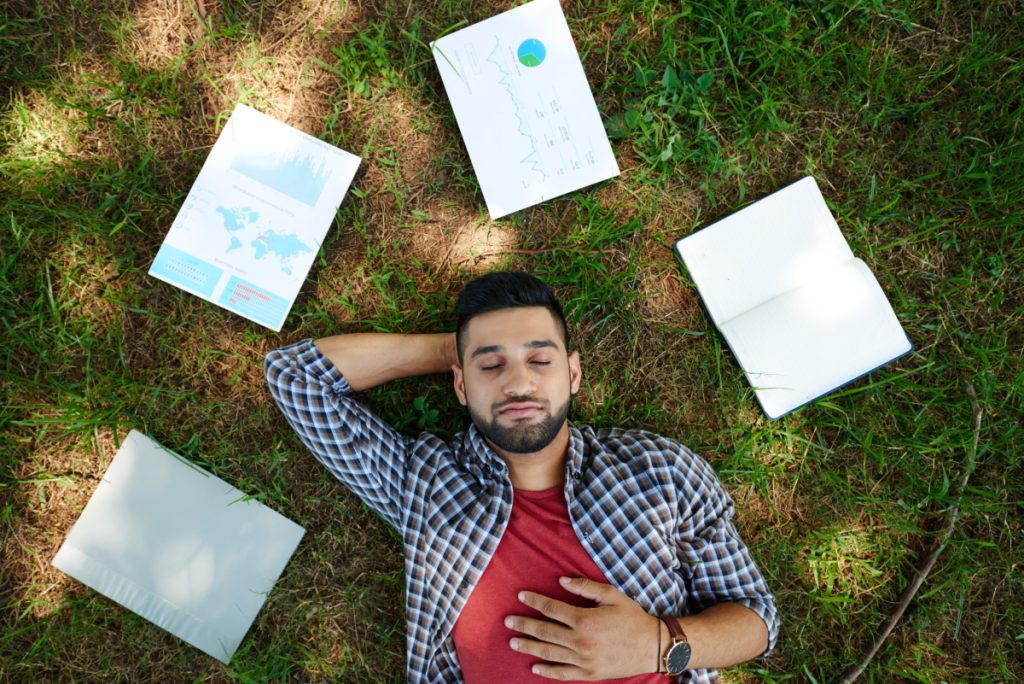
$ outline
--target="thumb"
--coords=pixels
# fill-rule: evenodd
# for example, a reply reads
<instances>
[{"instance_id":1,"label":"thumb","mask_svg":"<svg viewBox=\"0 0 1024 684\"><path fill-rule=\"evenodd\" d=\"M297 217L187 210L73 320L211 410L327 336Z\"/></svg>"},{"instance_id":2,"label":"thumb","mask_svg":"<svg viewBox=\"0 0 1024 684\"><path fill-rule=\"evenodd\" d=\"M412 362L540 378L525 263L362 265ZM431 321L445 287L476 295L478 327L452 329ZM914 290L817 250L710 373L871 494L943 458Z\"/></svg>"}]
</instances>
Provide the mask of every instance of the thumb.
<instances>
[{"instance_id":1,"label":"thumb","mask_svg":"<svg viewBox=\"0 0 1024 684\"><path fill-rule=\"evenodd\" d=\"M606 604L613 603L615 599L623 594L609 584L597 582L586 578L578 577L560 577L559 581L562 587L575 594L595 601L599 604Z\"/></svg>"}]
</instances>

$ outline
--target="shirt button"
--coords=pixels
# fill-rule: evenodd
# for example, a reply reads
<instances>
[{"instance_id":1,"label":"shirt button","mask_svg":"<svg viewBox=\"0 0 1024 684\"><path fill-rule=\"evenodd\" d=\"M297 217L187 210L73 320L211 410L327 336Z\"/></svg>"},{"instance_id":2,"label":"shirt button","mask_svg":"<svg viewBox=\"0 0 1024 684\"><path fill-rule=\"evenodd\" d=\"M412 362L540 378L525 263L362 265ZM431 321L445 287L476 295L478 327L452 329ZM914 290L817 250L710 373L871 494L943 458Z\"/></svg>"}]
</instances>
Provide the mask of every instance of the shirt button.
<instances>
[{"instance_id":1,"label":"shirt button","mask_svg":"<svg viewBox=\"0 0 1024 684\"><path fill-rule=\"evenodd\" d=\"M578 481L581 479L581 472L577 470L572 471L572 476L573 480Z\"/></svg>"}]
</instances>

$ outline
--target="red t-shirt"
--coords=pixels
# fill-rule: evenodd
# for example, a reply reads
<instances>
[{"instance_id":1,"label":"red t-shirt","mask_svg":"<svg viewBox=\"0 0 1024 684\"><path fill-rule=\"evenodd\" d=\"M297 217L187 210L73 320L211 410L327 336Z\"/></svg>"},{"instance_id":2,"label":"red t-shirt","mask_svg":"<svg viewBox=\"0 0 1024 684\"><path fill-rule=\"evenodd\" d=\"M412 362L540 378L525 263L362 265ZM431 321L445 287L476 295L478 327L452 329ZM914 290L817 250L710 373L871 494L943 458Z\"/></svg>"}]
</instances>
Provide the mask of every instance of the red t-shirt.
<instances>
[{"instance_id":1,"label":"red t-shirt","mask_svg":"<svg viewBox=\"0 0 1024 684\"><path fill-rule=\"evenodd\" d=\"M453 627L452 633L465 684L523 684L527 683L550 684L553 680L534 675L530 668L541 659L511 649L508 642L515 636L525 636L504 626L505 616L518 615L544 619L542 615L518 600L517 593L524 590L536 592L576 606L594 606L592 601L568 592L558 582L559 576L584 577L606 584L606 578L581 545L572 527L563 493L563 486L536 492L515 490L513 506L507 528L494 554ZM653 673L612 680L618 684L666 684L672 680L665 675Z\"/></svg>"}]
</instances>

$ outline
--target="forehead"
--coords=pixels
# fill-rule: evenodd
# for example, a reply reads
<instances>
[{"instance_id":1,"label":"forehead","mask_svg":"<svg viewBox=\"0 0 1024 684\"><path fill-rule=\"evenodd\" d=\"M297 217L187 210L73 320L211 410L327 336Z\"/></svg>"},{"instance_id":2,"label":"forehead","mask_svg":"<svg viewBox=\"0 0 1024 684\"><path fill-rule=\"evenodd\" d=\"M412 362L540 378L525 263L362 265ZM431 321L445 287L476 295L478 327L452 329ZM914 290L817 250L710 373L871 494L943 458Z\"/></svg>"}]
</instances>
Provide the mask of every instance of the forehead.
<instances>
[{"instance_id":1,"label":"forehead","mask_svg":"<svg viewBox=\"0 0 1024 684\"><path fill-rule=\"evenodd\" d=\"M549 340L555 343L559 349L564 349L564 343L559 325L549 310L543 307L520 307L493 311L478 315L471 319L465 329L467 343L466 348L468 352L472 352L474 348L482 346L502 346L508 348L518 347L536 340Z\"/></svg>"}]
</instances>

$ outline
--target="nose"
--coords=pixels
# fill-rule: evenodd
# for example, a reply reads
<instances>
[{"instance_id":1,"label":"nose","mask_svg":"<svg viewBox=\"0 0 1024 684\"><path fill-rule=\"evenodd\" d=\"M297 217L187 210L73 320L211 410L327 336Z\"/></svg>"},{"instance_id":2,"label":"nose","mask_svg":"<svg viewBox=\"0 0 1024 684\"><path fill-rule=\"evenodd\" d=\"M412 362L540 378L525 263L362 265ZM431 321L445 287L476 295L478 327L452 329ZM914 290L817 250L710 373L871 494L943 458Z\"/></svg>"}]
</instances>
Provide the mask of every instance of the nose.
<instances>
[{"instance_id":1,"label":"nose","mask_svg":"<svg viewBox=\"0 0 1024 684\"><path fill-rule=\"evenodd\" d=\"M532 377L524 363L510 363L503 378L505 381L503 388L503 392L510 397L528 397L533 395L535 388Z\"/></svg>"}]
</instances>

